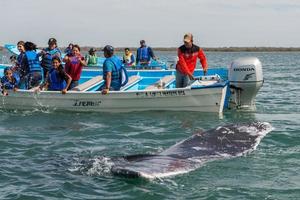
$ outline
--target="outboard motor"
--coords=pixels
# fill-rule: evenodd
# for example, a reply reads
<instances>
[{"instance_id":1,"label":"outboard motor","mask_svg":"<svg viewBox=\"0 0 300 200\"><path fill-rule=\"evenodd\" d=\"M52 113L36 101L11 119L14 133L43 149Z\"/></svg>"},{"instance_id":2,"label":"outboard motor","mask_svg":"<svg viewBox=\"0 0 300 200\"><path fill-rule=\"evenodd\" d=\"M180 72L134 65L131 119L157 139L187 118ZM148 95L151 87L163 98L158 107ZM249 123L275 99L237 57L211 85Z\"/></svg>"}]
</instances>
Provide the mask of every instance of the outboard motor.
<instances>
[{"instance_id":1,"label":"outboard motor","mask_svg":"<svg viewBox=\"0 0 300 200\"><path fill-rule=\"evenodd\" d=\"M230 107L255 109L255 98L259 89L263 86L263 81L262 65L258 58L252 57L247 57L245 58L240 58L233 61L229 69L228 79L230 83L231 92L230 103Z\"/></svg>"}]
</instances>

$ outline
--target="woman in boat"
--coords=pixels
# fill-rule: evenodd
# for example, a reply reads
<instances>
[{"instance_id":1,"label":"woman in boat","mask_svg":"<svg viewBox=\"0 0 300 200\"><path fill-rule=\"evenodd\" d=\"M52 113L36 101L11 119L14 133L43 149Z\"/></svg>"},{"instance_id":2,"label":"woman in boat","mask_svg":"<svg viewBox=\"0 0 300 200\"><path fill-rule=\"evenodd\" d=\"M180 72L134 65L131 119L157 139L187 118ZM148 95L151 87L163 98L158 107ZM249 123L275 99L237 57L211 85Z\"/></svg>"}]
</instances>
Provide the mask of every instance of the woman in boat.
<instances>
[{"instance_id":1,"label":"woman in boat","mask_svg":"<svg viewBox=\"0 0 300 200\"><path fill-rule=\"evenodd\" d=\"M24 41L20 41L17 43L17 47L20 53L17 57L16 67L15 72L19 74L20 80L19 84L19 88L24 87L25 83L26 67L23 63L24 62L22 62L25 57L25 43Z\"/></svg>"},{"instance_id":2,"label":"woman in boat","mask_svg":"<svg viewBox=\"0 0 300 200\"><path fill-rule=\"evenodd\" d=\"M86 55L86 61L88 66L96 66L97 64L97 58L98 60L96 53L96 49L92 48L89 50L89 55Z\"/></svg>"},{"instance_id":3,"label":"woman in boat","mask_svg":"<svg viewBox=\"0 0 300 200\"><path fill-rule=\"evenodd\" d=\"M125 48L125 54L123 56L123 62L126 68L127 67L134 67L135 65L135 58L133 54L130 50L129 48Z\"/></svg>"},{"instance_id":4,"label":"woman in boat","mask_svg":"<svg viewBox=\"0 0 300 200\"><path fill-rule=\"evenodd\" d=\"M39 54L42 58L41 65L43 69L44 75L44 80L47 80L47 77L49 72L52 68L52 58L54 57L61 58L61 52L58 48L57 46L57 42L55 38L50 38L48 41L48 47L42 50Z\"/></svg>"},{"instance_id":5,"label":"woman in boat","mask_svg":"<svg viewBox=\"0 0 300 200\"><path fill-rule=\"evenodd\" d=\"M45 88L46 88L50 91L60 91L63 93L61 94L66 94L67 90L69 87L71 83L72 79L65 71L61 63L61 59L59 57L55 57L53 58L52 59L52 64L53 66L49 73L46 83L40 86L40 89Z\"/></svg>"},{"instance_id":6,"label":"woman in boat","mask_svg":"<svg viewBox=\"0 0 300 200\"><path fill-rule=\"evenodd\" d=\"M36 46L34 43L30 42L26 42L24 46L25 48L25 55L22 61L21 65L24 66L25 76L25 85L26 89L30 89L39 85L41 85L40 84L42 80L42 70L39 59L39 55L36 52Z\"/></svg>"},{"instance_id":7,"label":"woman in boat","mask_svg":"<svg viewBox=\"0 0 300 200\"><path fill-rule=\"evenodd\" d=\"M18 88L18 82L17 78L13 75L13 70L11 68L7 67L4 70L4 75L1 79L1 87L3 95L8 95L7 90L12 90L16 91Z\"/></svg>"},{"instance_id":8,"label":"woman in boat","mask_svg":"<svg viewBox=\"0 0 300 200\"><path fill-rule=\"evenodd\" d=\"M68 55L64 57L65 66L65 70L68 75L72 78L71 85L70 83L69 89L71 89L77 86L78 86L80 77L81 76L82 68L87 65L86 64L84 57L81 55L79 46L75 44L73 47L72 52L72 54L68 56Z\"/></svg>"}]
</instances>

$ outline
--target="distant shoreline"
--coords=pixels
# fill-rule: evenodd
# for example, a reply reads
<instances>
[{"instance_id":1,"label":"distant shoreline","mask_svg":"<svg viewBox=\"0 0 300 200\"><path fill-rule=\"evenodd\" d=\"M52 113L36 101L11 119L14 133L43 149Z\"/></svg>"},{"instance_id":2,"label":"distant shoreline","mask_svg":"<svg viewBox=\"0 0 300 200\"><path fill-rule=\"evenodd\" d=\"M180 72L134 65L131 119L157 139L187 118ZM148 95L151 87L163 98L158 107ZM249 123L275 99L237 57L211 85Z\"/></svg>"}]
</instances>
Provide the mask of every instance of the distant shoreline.
<instances>
[{"instance_id":1,"label":"distant shoreline","mask_svg":"<svg viewBox=\"0 0 300 200\"><path fill-rule=\"evenodd\" d=\"M213 52L300 52L300 47L202 47L202 48L204 51ZM175 51L178 49L175 47L153 47L153 50L156 51ZM80 48L83 51L87 51L92 47L87 46L84 46ZM114 49L117 51L123 51L125 47L118 47ZM94 48L98 51L101 51L102 47L93 47ZM136 51L137 48L135 47L129 47L132 51ZM0 51L3 51L5 48L1 46L0 47ZM67 47L60 47L60 49L64 49Z\"/></svg>"}]
</instances>

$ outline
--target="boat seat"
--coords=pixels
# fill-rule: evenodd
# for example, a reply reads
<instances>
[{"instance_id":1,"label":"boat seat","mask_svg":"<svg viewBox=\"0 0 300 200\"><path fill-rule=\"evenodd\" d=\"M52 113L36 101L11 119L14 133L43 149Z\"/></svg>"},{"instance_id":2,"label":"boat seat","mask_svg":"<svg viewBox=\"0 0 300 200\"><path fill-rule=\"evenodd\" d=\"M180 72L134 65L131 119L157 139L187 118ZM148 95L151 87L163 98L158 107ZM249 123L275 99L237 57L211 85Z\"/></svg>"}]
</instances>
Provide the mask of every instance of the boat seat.
<instances>
[{"instance_id":1,"label":"boat seat","mask_svg":"<svg viewBox=\"0 0 300 200\"><path fill-rule=\"evenodd\" d=\"M122 89L119 90L123 91L127 89L138 82L140 79L141 81L141 77L137 75L133 75L135 76L130 76L126 85L120 88Z\"/></svg>"},{"instance_id":2,"label":"boat seat","mask_svg":"<svg viewBox=\"0 0 300 200\"><path fill-rule=\"evenodd\" d=\"M175 76L173 75L169 75L162 77L162 78L153 84L148 86L149 87L144 88L147 90L159 89L163 89L164 88L170 84L175 80Z\"/></svg>"},{"instance_id":3,"label":"boat seat","mask_svg":"<svg viewBox=\"0 0 300 200\"><path fill-rule=\"evenodd\" d=\"M102 75L98 75L100 76L95 76L95 77L77 86L70 90L75 91L84 91L96 85L97 84L99 84L103 79Z\"/></svg>"}]
</instances>

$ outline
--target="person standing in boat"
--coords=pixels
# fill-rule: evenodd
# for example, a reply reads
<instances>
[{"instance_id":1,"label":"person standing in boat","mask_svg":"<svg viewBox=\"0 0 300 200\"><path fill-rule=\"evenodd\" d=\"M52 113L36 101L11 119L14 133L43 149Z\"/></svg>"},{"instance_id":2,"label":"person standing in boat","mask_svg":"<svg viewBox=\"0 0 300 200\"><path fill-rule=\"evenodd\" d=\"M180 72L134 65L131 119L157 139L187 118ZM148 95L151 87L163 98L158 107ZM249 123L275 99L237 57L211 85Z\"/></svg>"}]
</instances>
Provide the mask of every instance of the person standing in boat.
<instances>
[{"instance_id":1,"label":"person standing in boat","mask_svg":"<svg viewBox=\"0 0 300 200\"><path fill-rule=\"evenodd\" d=\"M61 63L61 59L58 57L53 57L52 59L52 63L53 67L52 68L49 72L49 74L46 82L39 87L40 91L43 88L47 88L47 90L52 91L60 91L63 93L61 94L66 94L67 90L69 87L71 83L72 79L65 71Z\"/></svg>"},{"instance_id":2,"label":"person standing in boat","mask_svg":"<svg viewBox=\"0 0 300 200\"><path fill-rule=\"evenodd\" d=\"M130 50L129 48L125 48L124 52L125 50L125 52L123 56L123 62L125 67L134 67L135 65L135 58L133 54Z\"/></svg>"},{"instance_id":3,"label":"person standing in boat","mask_svg":"<svg viewBox=\"0 0 300 200\"><path fill-rule=\"evenodd\" d=\"M65 65L65 70L66 72L72 79L69 89L71 89L77 86L78 86L80 77L81 77L82 68L87 65L86 64L84 57L81 54L79 45L75 44L73 47L72 52L72 54L68 56L67 54L64 59Z\"/></svg>"},{"instance_id":4,"label":"person standing in boat","mask_svg":"<svg viewBox=\"0 0 300 200\"><path fill-rule=\"evenodd\" d=\"M25 50L25 55L22 61L21 65L24 66L25 76L25 85L26 89L30 89L37 86L41 83L42 79L42 70L39 59L39 55L37 54L36 49L37 49L35 44L31 42L27 42L24 44Z\"/></svg>"},{"instance_id":5,"label":"person standing in boat","mask_svg":"<svg viewBox=\"0 0 300 200\"><path fill-rule=\"evenodd\" d=\"M57 46L57 40L54 38L50 38L48 41L48 47L42 50L39 54L42 58L41 65L43 69L44 74L44 80L47 80L48 74L49 72L52 68L52 58L55 57L61 58L61 52Z\"/></svg>"},{"instance_id":6,"label":"person standing in boat","mask_svg":"<svg viewBox=\"0 0 300 200\"><path fill-rule=\"evenodd\" d=\"M74 43L70 43L66 49L65 49L64 53L69 56L70 55L72 54L73 44Z\"/></svg>"},{"instance_id":7,"label":"person standing in boat","mask_svg":"<svg viewBox=\"0 0 300 200\"><path fill-rule=\"evenodd\" d=\"M25 42L23 41L19 41L17 44L17 48L20 53L17 57L16 67L15 71L19 74L20 77L19 88L23 88L25 83L26 68L27 67L23 65L22 62L25 56Z\"/></svg>"},{"instance_id":8,"label":"person standing in boat","mask_svg":"<svg viewBox=\"0 0 300 200\"><path fill-rule=\"evenodd\" d=\"M98 59L96 53L96 49L92 48L91 48L88 53L90 54L85 56L87 57L85 58L88 66L96 66L98 61Z\"/></svg>"},{"instance_id":9,"label":"person standing in boat","mask_svg":"<svg viewBox=\"0 0 300 200\"><path fill-rule=\"evenodd\" d=\"M153 51L151 47L147 46L145 40L141 40L140 42L140 46L137 50L136 61L136 65L139 65L143 68L149 68L149 66L151 58L155 60L156 60L156 58Z\"/></svg>"},{"instance_id":10,"label":"person standing in boat","mask_svg":"<svg viewBox=\"0 0 300 200\"><path fill-rule=\"evenodd\" d=\"M103 65L103 76L104 84L98 89L102 91L102 94L106 94L110 91L116 91L120 90L121 86L121 82L122 76L119 74L121 74L122 62L118 57L114 55L114 49L111 45L106 45L103 50L105 58L106 58Z\"/></svg>"},{"instance_id":11,"label":"person standing in boat","mask_svg":"<svg viewBox=\"0 0 300 200\"><path fill-rule=\"evenodd\" d=\"M189 84L190 80L194 80L194 78L193 74L196 67L197 62L197 58L199 58L202 66L204 75L206 74L208 67L207 60L203 50L199 47L194 44L193 43L193 35L190 33L188 33L184 35L184 44L178 48L178 61L176 65L176 86L177 88L181 88L185 87Z\"/></svg>"}]
</instances>

